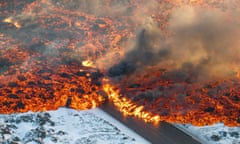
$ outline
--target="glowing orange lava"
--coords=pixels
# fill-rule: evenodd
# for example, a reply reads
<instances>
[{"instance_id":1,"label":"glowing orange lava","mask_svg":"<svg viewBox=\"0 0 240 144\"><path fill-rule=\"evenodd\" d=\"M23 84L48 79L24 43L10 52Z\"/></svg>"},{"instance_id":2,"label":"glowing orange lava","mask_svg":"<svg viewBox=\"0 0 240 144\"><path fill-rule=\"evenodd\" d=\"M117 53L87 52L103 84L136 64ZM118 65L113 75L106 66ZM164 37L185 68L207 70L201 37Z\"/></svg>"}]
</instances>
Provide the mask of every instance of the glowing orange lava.
<instances>
[{"instance_id":1,"label":"glowing orange lava","mask_svg":"<svg viewBox=\"0 0 240 144\"><path fill-rule=\"evenodd\" d=\"M150 122L157 123L161 120L159 115L154 115L150 113L145 110L143 110L144 108L144 106L139 106L135 104L130 100L125 97L123 97L118 89L117 89L113 86L109 84L107 84L103 86L104 91L108 94L109 98L114 104L123 114L123 115L128 116L135 116L135 117L143 119L146 122Z\"/></svg>"},{"instance_id":2,"label":"glowing orange lava","mask_svg":"<svg viewBox=\"0 0 240 144\"><path fill-rule=\"evenodd\" d=\"M116 108L126 116L133 116L142 119L146 122L158 123L161 121L166 121L172 123L190 123L194 125L207 125L222 122L229 126L240 126L240 91L239 66L233 66L236 72L236 79L230 79L218 80L206 83L200 83L188 81L180 81L173 79L164 79L163 76L169 73L167 66L162 69L156 69L152 66L144 72L133 75L128 75L122 76L120 80L108 77L106 71L110 65L117 63L124 57L125 45L136 37L135 31L144 24L145 20L143 17L151 17L158 25L162 33L169 37L173 34L165 28L169 25L168 19L173 8L184 4L189 5L200 5L204 7L210 7L214 9L225 9L219 6L224 5L223 1L212 0L205 2L201 0L192 0L186 1L176 0L156 0L153 6L158 6L157 9L153 9L143 0L124 1L120 6L116 1L106 0L96 5L90 2L86 4L74 2L71 3L65 0L54 1L46 0L37 0L32 2L20 1L14 1L14 5L5 1L0 2L0 15L1 19L0 26L0 113L7 114L18 112L53 110L59 107L68 107L80 110L93 108L103 104L107 99L114 104Z\"/></svg>"}]
</instances>

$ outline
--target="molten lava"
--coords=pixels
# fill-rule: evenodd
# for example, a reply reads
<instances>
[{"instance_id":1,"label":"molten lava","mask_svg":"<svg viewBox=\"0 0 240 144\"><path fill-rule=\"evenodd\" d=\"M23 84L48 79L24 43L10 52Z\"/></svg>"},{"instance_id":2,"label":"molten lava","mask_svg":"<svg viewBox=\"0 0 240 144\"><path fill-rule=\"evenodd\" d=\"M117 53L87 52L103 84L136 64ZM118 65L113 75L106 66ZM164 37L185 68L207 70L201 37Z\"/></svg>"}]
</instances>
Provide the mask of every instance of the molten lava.
<instances>
[{"instance_id":1,"label":"molten lava","mask_svg":"<svg viewBox=\"0 0 240 144\"><path fill-rule=\"evenodd\" d=\"M3 20L3 22L12 24L17 28L21 28L21 25L17 22L15 22L11 19L13 18L7 18Z\"/></svg>"},{"instance_id":2,"label":"molten lava","mask_svg":"<svg viewBox=\"0 0 240 144\"><path fill-rule=\"evenodd\" d=\"M149 112L143 110L144 108L144 106L138 106L138 105L133 103L131 100L126 98L127 97L122 96L118 89L114 88L115 87L109 84L107 84L103 86L104 91L108 94L109 98L114 104L123 114L123 115L128 116L134 116L142 119L146 122L150 122L157 123L161 120L159 115L155 115L155 116Z\"/></svg>"},{"instance_id":3,"label":"molten lava","mask_svg":"<svg viewBox=\"0 0 240 144\"><path fill-rule=\"evenodd\" d=\"M95 67L92 61L88 60L84 60L86 61L82 61L82 65L86 67L90 67L94 68Z\"/></svg>"},{"instance_id":4,"label":"molten lava","mask_svg":"<svg viewBox=\"0 0 240 144\"><path fill-rule=\"evenodd\" d=\"M183 4L192 5L200 5L204 7L209 7L213 9L225 9L220 6L225 3L212 0L207 2L195 0L186 1L154 0L154 6L159 5L157 9L152 9L142 0L124 1L119 5L117 1L105 0L97 5L90 2L73 1L69 2L65 0L56 1L44 0L33 0L31 1L13 1L14 5L10 2L0 2L0 99L0 113L10 113L32 111L39 111L52 110L64 106L80 110L93 108L103 104L107 100L111 101L124 115L140 118L147 122L157 123L161 121L166 121L172 123L190 123L194 125L207 125L220 122L230 126L240 126L240 91L239 66L235 64L234 68L237 73L235 79L218 79L214 81L206 82L201 82L191 81L193 77L190 73L188 79L182 79L175 76L180 74L170 72L167 66L160 69L153 67L148 67L146 71L138 73L134 75L126 75L116 78L110 78L107 74L107 70L110 66L119 62L125 55L125 46L128 42L136 37L134 33L144 22L142 15L147 15L157 23L159 28L166 38L171 37L172 33L167 30L169 16L173 8L178 7Z\"/></svg>"},{"instance_id":5,"label":"molten lava","mask_svg":"<svg viewBox=\"0 0 240 144\"><path fill-rule=\"evenodd\" d=\"M115 86L108 84L104 85L104 89L117 108L126 115L138 117L146 121L151 122L166 121L172 123L189 123L200 126L205 125L210 125L215 123L222 122L230 126L234 126L239 125L239 111L240 107L239 102L240 85L239 80L227 81L223 80L205 84L181 82L169 81L164 80L160 77L165 72L158 72L160 71L150 74L152 75L141 74L133 78L130 78L132 83L129 83L129 77L123 79L127 82L120 82L124 84Z\"/></svg>"}]
</instances>

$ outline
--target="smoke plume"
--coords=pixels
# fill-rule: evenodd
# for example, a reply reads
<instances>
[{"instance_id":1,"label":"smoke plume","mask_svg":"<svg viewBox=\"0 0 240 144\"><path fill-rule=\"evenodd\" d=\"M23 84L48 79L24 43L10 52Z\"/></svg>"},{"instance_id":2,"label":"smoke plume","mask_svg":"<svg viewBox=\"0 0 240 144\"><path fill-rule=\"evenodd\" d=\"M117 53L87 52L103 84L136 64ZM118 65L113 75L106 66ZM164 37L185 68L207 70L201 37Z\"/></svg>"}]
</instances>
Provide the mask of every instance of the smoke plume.
<instances>
[{"instance_id":1,"label":"smoke plume","mask_svg":"<svg viewBox=\"0 0 240 144\"><path fill-rule=\"evenodd\" d=\"M116 46L123 47L125 54L123 60L116 65L112 62L108 66L108 61L112 61L112 59L116 57L115 49L109 48L105 56L95 60L95 64L104 65L104 71L108 68L108 75L113 77L128 74L133 74L137 72L146 71L146 67L164 68L169 72L171 77L177 73L194 76L195 80L203 80L207 79L223 78L235 75L235 71L239 66L239 47L240 41L238 38L240 35L238 15L240 10L232 8L234 4L228 3L224 4L227 10L223 11L204 7L185 6L179 7L175 6L170 2L164 0L160 7L159 1L151 0L146 3L139 1L132 1L127 0L115 1L106 0L102 1L72 0L67 3L63 0L58 1L54 0L39 0L29 5L26 10L19 14L11 16L6 19L21 29L14 31L8 31L8 34L23 42L27 45L32 42L32 37L40 40L39 45L43 45L43 55L58 57L61 52L56 48L55 44L62 42L63 49L72 44L75 49L64 55L65 59L73 60L80 62L87 58L85 49L91 50L99 48L89 41L83 40L78 36L87 37L87 31L93 29L81 30L78 29L78 25L74 25L75 23L81 25L81 17L75 19L75 17L70 18L64 24L59 26L64 31L58 32L51 31L56 26L45 26L48 28L38 27L39 20L50 15L56 15L53 8L59 7L73 11L86 13L95 18L99 18L110 17L115 20L121 17L126 21L128 28L136 27L141 29L138 33L136 44L132 47L132 43L124 45L120 43ZM173 33L170 37L166 38L165 34L158 28L161 24L152 19L151 14L167 13L171 11L168 21L167 31ZM39 4L39 9L32 9L29 7L38 5ZM76 37L76 43L70 41ZM45 23L50 25L51 21L46 21ZM140 8L137 7L140 5L145 5ZM91 48L93 44L97 48ZM49 46L45 47L46 41ZM105 28L109 30L111 26ZM31 29L31 33L28 33L29 29ZM94 29L95 24L91 25ZM96 22L102 21L98 19ZM169 10L173 8L173 11Z\"/></svg>"},{"instance_id":2,"label":"smoke plume","mask_svg":"<svg viewBox=\"0 0 240 144\"><path fill-rule=\"evenodd\" d=\"M172 74L181 73L185 73L188 75L194 76L195 80L212 80L218 78L224 78L234 76L234 69L239 67L240 42L239 38L240 34L240 30L236 22L228 18L236 19L235 18L232 12L223 12L213 9L209 9L197 7L184 6L186 7L176 8L171 15L169 21L168 31L174 34L169 38L164 38L163 35L157 26L151 20L139 33L135 47L131 50L126 52L125 58L119 63L110 68L108 72L110 76L118 76L126 74L133 74L136 72L145 70L146 67L166 68L169 72L167 77L172 77Z\"/></svg>"}]
</instances>

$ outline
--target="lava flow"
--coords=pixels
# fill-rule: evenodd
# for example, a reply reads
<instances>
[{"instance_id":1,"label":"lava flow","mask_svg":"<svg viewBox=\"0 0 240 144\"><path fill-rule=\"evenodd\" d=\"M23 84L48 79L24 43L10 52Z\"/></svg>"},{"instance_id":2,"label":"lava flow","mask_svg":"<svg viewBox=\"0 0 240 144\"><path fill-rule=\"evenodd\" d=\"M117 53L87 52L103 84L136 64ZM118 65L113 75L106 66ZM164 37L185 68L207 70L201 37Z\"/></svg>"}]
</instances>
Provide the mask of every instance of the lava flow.
<instances>
[{"instance_id":1,"label":"lava flow","mask_svg":"<svg viewBox=\"0 0 240 144\"><path fill-rule=\"evenodd\" d=\"M5 1L0 3L0 113L6 114L18 112L53 110L59 107L67 107L80 110L98 107L108 100L114 104L116 108L126 116L132 116L142 119L146 122L158 123L162 121L173 123L190 123L194 125L208 125L221 122L229 126L240 126L240 69L239 56L240 52L238 36L240 36L239 23L240 3L236 0L229 2L214 0L151 0L147 3L142 0L124 0L120 1L108 0L97 1L73 0L39 0L15 1L9 2Z\"/></svg>"}]
</instances>

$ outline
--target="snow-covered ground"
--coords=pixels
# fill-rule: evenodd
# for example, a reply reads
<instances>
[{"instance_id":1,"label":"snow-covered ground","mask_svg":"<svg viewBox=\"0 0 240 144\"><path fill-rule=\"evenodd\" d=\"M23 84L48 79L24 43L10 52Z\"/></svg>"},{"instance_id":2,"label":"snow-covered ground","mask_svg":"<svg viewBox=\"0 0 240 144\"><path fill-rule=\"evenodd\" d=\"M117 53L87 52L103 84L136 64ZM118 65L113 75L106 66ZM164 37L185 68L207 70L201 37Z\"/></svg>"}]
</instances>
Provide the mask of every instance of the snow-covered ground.
<instances>
[{"instance_id":1,"label":"snow-covered ground","mask_svg":"<svg viewBox=\"0 0 240 144\"><path fill-rule=\"evenodd\" d=\"M175 126L182 130L193 137L194 138L204 144L240 144L240 127L228 127L221 123L217 124L216 124L209 126L198 127L187 124L181 125L183 124L176 124Z\"/></svg>"},{"instance_id":2,"label":"snow-covered ground","mask_svg":"<svg viewBox=\"0 0 240 144\"><path fill-rule=\"evenodd\" d=\"M60 108L55 111L39 112L35 113L31 112L18 114L4 115L0 115L0 144L148 144L150 143L140 136L131 130L103 111L97 108L92 110L80 111L64 108ZM227 127L220 123L211 126L197 127L188 124L186 125L178 124L174 125L179 128L193 137L197 140L204 144L240 144L240 127Z\"/></svg>"},{"instance_id":3,"label":"snow-covered ground","mask_svg":"<svg viewBox=\"0 0 240 144\"><path fill-rule=\"evenodd\" d=\"M55 111L40 112L36 113L31 112L18 114L4 115L0 115L0 143L3 144L148 144L149 142L144 139L101 110L96 108L91 110L81 111L74 110L65 108L60 108Z\"/></svg>"}]
</instances>

